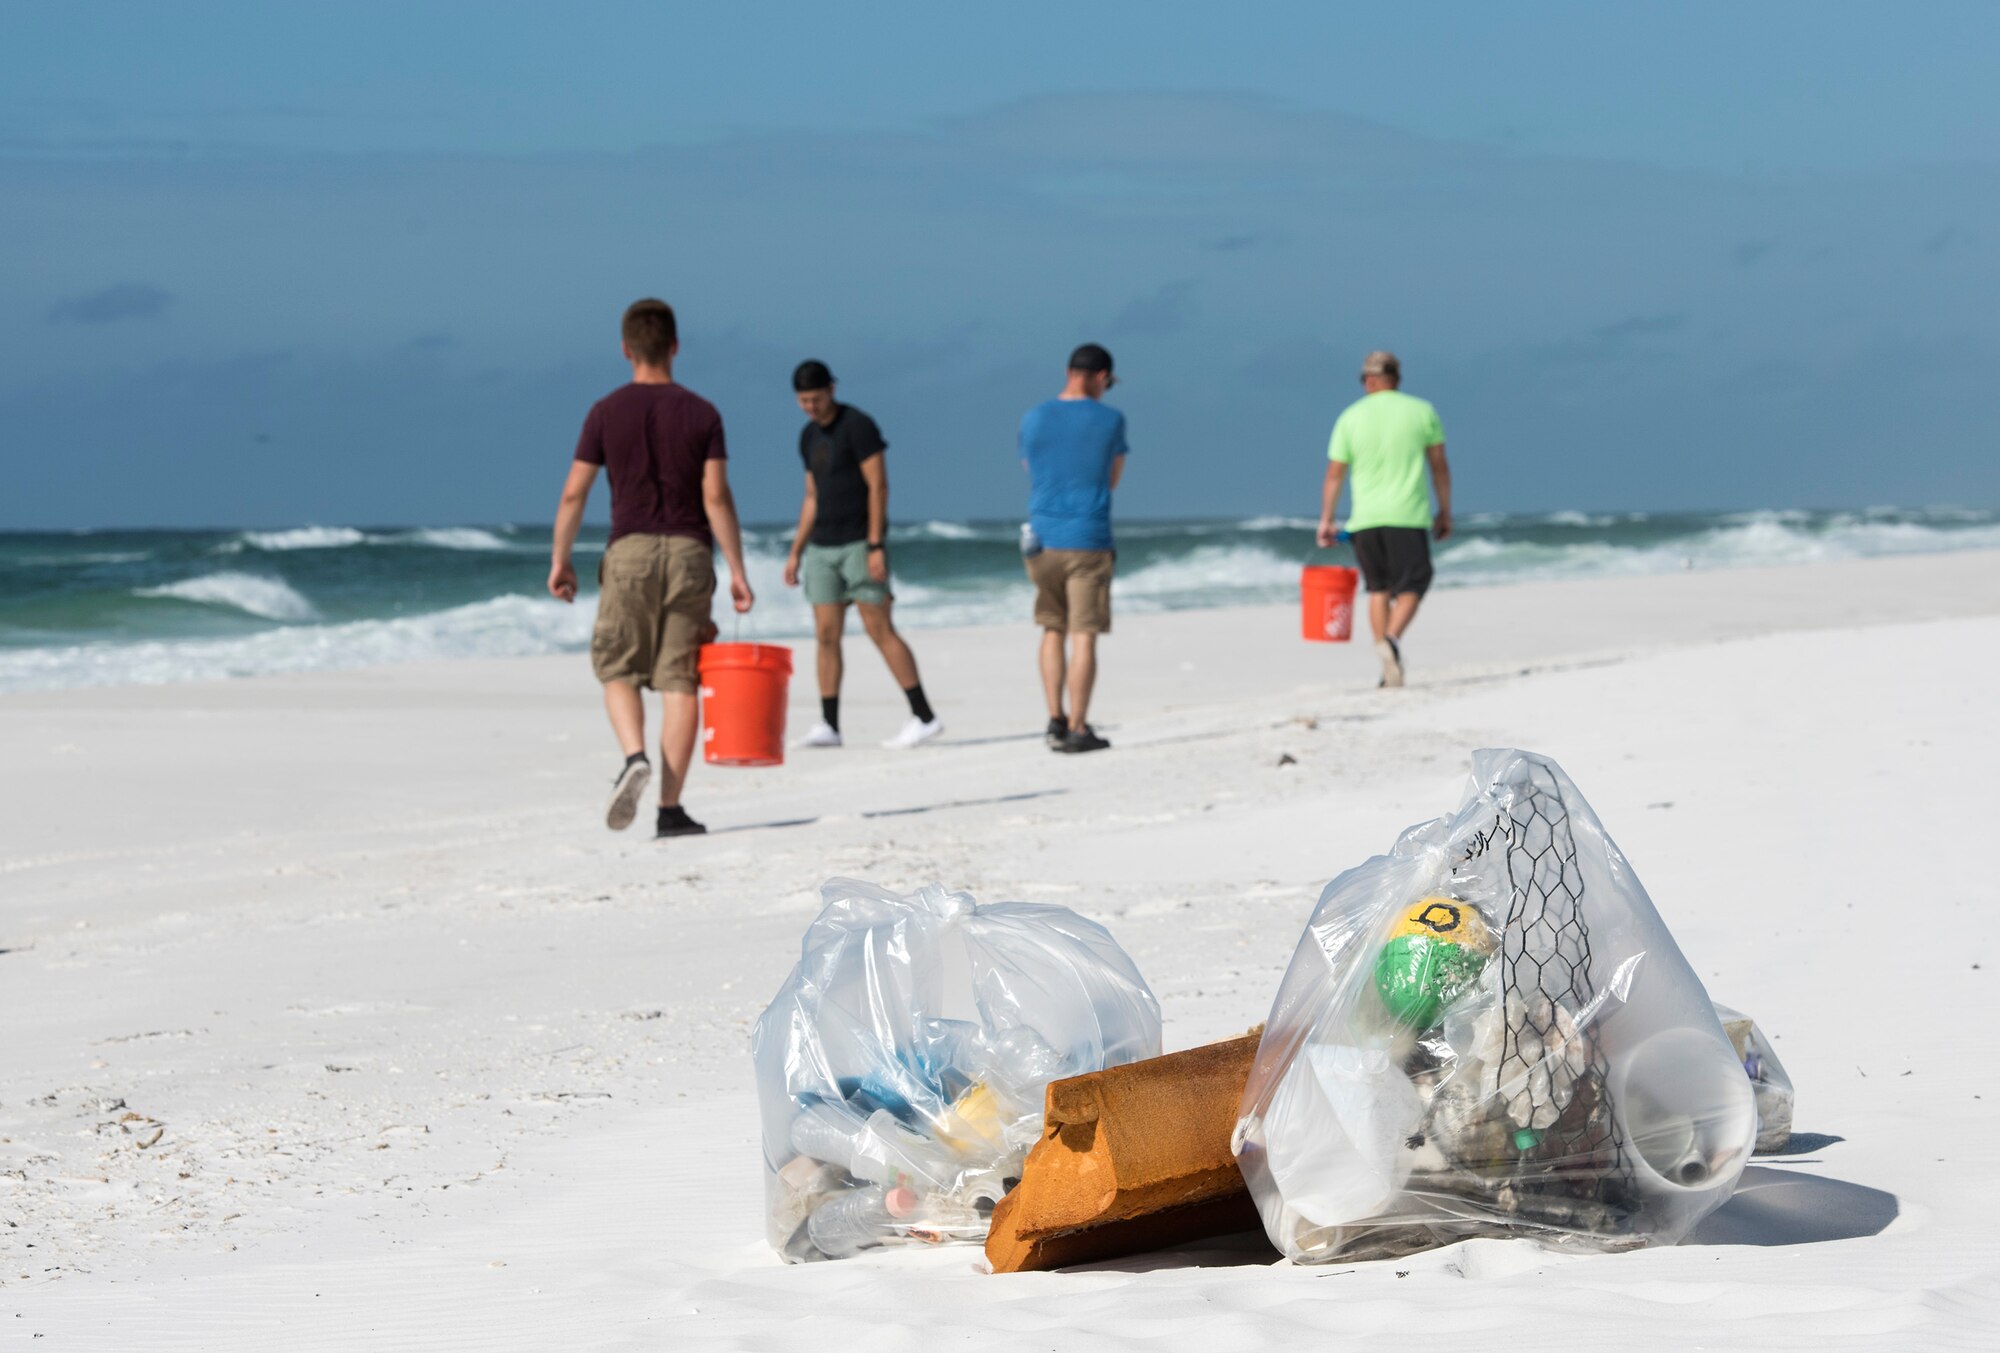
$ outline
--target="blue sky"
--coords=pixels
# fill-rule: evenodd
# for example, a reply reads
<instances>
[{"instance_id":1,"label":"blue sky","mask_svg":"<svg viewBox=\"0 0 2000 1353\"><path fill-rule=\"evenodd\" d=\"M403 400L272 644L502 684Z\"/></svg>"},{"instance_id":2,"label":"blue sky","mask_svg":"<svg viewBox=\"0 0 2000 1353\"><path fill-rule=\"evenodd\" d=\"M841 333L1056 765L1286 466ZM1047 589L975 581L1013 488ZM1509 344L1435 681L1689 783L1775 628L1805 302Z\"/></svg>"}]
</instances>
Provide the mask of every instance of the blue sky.
<instances>
[{"instance_id":1,"label":"blue sky","mask_svg":"<svg viewBox=\"0 0 2000 1353\"><path fill-rule=\"evenodd\" d=\"M1991 4L1927 5L1892 23L1863 5L1429 5L1414 15L1363 5L653 6L78 5L0 15L0 434L10 471L0 527L546 520L583 409L621 379L615 319L636 295L665 295L683 316L682 379L723 408L745 512L773 520L797 506L790 365L820 355L889 434L898 516L1013 516L1024 494L1011 443L1020 410L1054 390L1068 347L1090 337L1117 353L1135 453L1121 511L1146 515L1311 512L1325 436L1366 348L1390 345L1444 416L1464 509L1676 508L2000 501L1995 313L2000 298L2000 98L1990 74L2000 15Z\"/></svg>"}]
</instances>

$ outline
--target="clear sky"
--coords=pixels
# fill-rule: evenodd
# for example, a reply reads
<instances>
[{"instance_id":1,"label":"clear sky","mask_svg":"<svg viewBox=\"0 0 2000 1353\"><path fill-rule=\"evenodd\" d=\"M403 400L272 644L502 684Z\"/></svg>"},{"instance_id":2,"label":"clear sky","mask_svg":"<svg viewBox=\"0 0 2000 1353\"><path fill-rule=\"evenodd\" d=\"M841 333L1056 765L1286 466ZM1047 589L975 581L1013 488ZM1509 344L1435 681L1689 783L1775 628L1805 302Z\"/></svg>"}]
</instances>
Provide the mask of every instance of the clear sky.
<instances>
[{"instance_id":1,"label":"clear sky","mask_svg":"<svg viewBox=\"0 0 2000 1353\"><path fill-rule=\"evenodd\" d=\"M823 357L888 433L897 516L1016 516L1024 495L1012 441L1020 410L1056 389L1068 348L1094 338L1117 354L1134 455L1120 511L1150 515L1310 513L1326 435L1368 347L1391 346L1445 419L1464 510L2000 502L2000 81L2000 5L1933 3L1896 14L1861 4L1148 4L120 5L83 2L0 11L0 527L546 520L583 410L622 379L615 320L634 296L663 295L682 312L682 379L723 408L740 499L755 520L789 516L800 480L787 372L803 356Z\"/></svg>"}]
</instances>

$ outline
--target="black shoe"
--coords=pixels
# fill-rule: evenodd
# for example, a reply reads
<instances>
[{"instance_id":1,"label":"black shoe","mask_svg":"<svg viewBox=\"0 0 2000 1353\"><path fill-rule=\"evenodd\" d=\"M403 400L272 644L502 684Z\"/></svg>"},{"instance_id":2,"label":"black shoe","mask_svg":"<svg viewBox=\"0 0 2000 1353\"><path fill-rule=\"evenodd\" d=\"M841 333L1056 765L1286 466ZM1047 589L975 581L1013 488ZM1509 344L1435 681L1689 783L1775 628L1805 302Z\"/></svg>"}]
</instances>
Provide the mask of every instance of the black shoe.
<instances>
[{"instance_id":1,"label":"black shoe","mask_svg":"<svg viewBox=\"0 0 2000 1353\"><path fill-rule=\"evenodd\" d=\"M1050 750L1064 750L1063 744L1068 734L1067 720L1061 717L1051 717L1048 723L1045 738Z\"/></svg>"},{"instance_id":2,"label":"black shoe","mask_svg":"<svg viewBox=\"0 0 2000 1353\"><path fill-rule=\"evenodd\" d=\"M1074 754L1109 749L1112 743L1097 734L1095 730L1086 725L1082 730L1071 730L1067 732L1060 750Z\"/></svg>"},{"instance_id":3,"label":"black shoe","mask_svg":"<svg viewBox=\"0 0 2000 1353\"><path fill-rule=\"evenodd\" d=\"M642 753L633 755L624 765L614 783L614 790L606 810L606 826L617 832L629 827L636 816L638 805L650 780L652 772L647 758Z\"/></svg>"},{"instance_id":4,"label":"black shoe","mask_svg":"<svg viewBox=\"0 0 2000 1353\"><path fill-rule=\"evenodd\" d=\"M658 809L655 839L707 833L705 825L691 818L682 807L677 805L672 807L662 807Z\"/></svg>"}]
</instances>

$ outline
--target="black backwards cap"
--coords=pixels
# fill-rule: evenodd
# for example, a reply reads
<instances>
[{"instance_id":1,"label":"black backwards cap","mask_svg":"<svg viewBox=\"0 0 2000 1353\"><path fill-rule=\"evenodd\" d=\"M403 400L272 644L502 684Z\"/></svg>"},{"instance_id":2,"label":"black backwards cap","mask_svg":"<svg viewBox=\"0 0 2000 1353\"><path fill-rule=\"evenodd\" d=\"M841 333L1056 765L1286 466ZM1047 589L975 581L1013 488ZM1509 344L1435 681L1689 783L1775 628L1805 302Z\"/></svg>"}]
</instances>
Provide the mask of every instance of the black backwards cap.
<instances>
[{"instance_id":1,"label":"black backwards cap","mask_svg":"<svg viewBox=\"0 0 2000 1353\"><path fill-rule=\"evenodd\" d=\"M816 359L809 359L800 363L794 370L792 381L795 392L804 392L831 388L835 383L835 378L825 363Z\"/></svg>"},{"instance_id":2,"label":"black backwards cap","mask_svg":"<svg viewBox=\"0 0 2000 1353\"><path fill-rule=\"evenodd\" d=\"M1086 343L1074 349L1068 361L1068 369L1088 373L1109 373L1113 371L1113 359L1107 349L1097 343Z\"/></svg>"}]
</instances>

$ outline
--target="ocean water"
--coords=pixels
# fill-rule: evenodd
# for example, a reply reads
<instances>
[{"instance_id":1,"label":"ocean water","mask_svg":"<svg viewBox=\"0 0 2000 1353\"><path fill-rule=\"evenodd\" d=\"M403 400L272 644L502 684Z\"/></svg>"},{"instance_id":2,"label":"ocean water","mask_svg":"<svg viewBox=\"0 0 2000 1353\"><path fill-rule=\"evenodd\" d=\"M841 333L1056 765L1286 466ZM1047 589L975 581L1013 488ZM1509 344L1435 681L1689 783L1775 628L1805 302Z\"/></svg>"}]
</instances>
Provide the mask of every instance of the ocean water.
<instances>
[{"instance_id":1,"label":"ocean water","mask_svg":"<svg viewBox=\"0 0 2000 1353\"><path fill-rule=\"evenodd\" d=\"M576 651L586 648L594 610L592 590L567 607L546 596L548 528L503 525L400 528L312 525L281 530L0 533L0 692L130 683L158 683L411 661ZM1851 512L1780 510L1724 514L1577 513L1468 516L1437 554L1438 586L1481 586L1520 580L1640 574L2000 547L2000 514L1990 510L1878 508ZM1262 516L1245 520L1121 521L1115 600L1122 614L1291 601L1312 542L1309 520ZM1017 521L926 521L892 531L899 622L909 627L1028 623L1030 595L1018 554ZM739 624L723 603L716 614L725 637L786 638L810 634L809 608L780 578L790 528L774 525L745 532L757 610ZM586 585L604 540L602 529L586 531L577 556Z\"/></svg>"}]
</instances>

